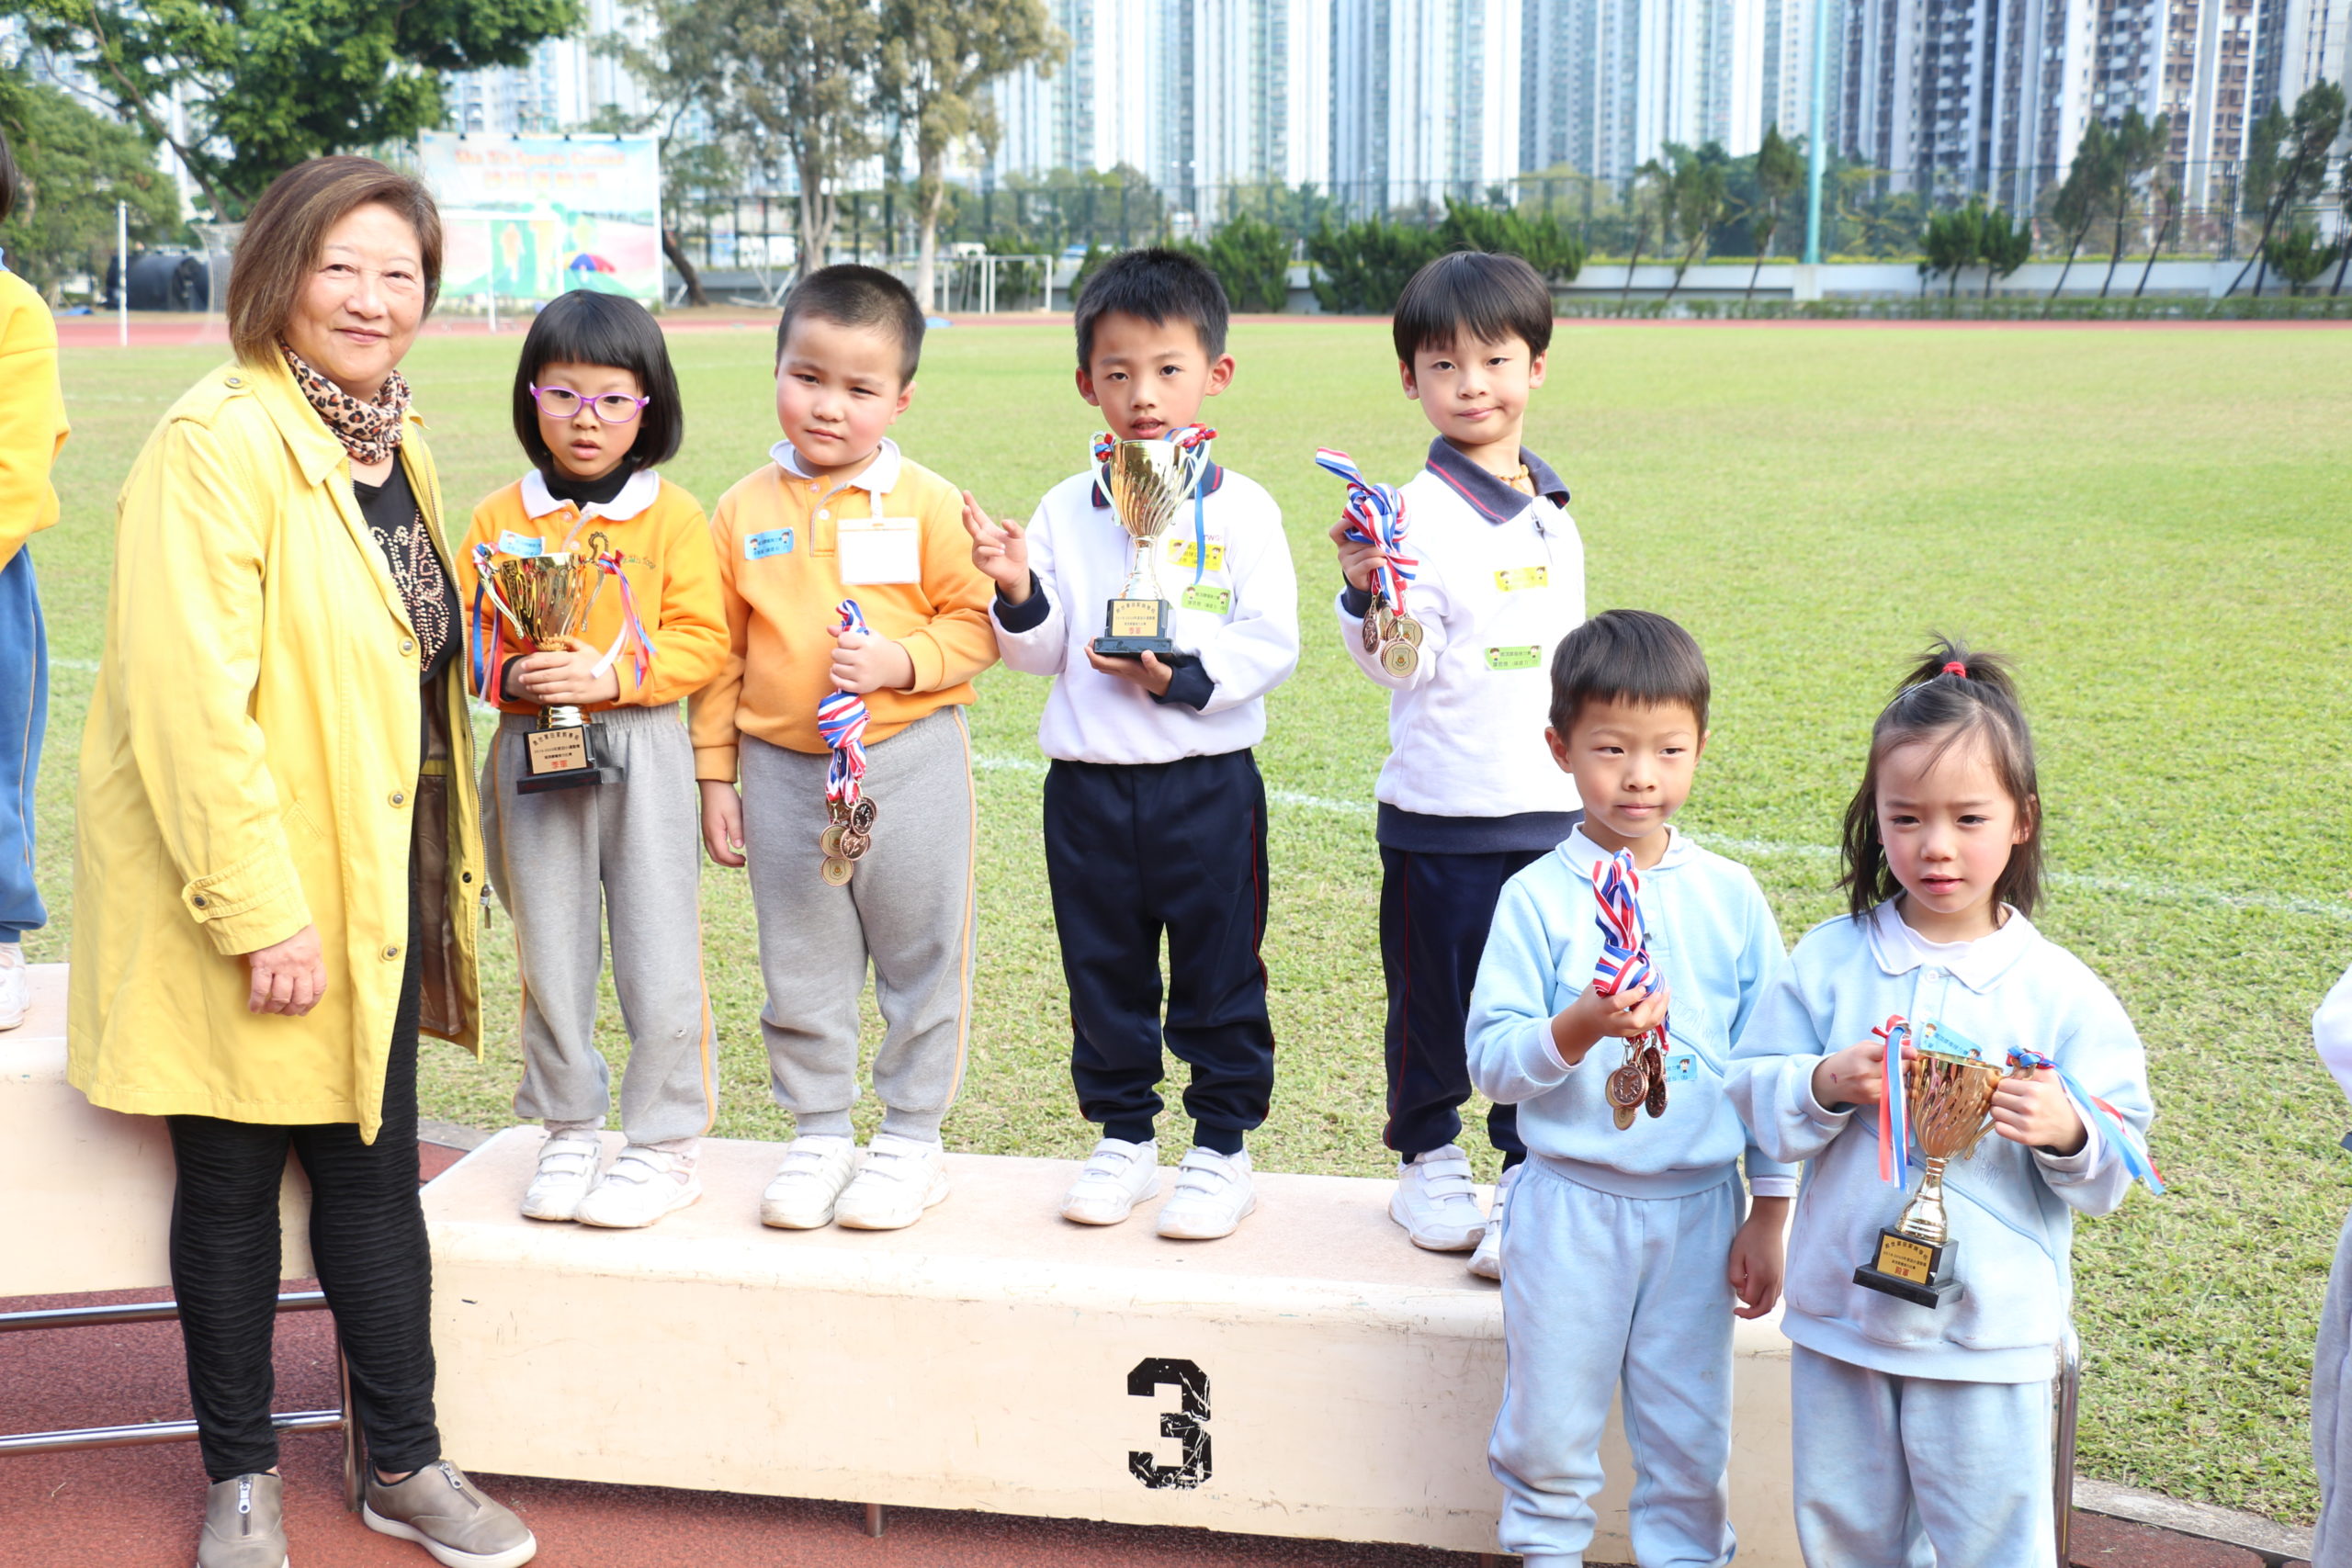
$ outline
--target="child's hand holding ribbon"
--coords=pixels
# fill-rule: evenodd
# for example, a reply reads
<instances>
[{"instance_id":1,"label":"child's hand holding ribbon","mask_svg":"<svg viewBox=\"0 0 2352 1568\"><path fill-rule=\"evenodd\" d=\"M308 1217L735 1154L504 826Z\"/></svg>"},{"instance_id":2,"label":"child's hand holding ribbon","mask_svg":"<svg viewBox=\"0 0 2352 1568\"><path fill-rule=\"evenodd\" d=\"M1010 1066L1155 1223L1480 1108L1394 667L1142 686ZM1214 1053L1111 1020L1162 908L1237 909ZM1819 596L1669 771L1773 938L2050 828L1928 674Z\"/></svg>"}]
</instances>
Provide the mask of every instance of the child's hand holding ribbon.
<instances>
[{"instance_id":1,"label":"child's hand holding ribbon","mask_svg":"<svg viewBox=\"0 0 2352 1568\"><path fill-rule=\"evenodd\" d=\"M2079 1153L2087 1140L2087 1129L2053 1068L2038 1066L2022 1075L2005 1078L1994 1096L1990 1114L1996 1134L2030 1147L2044 1148L2063 1156Z\"/></svg>"}]
</instances>

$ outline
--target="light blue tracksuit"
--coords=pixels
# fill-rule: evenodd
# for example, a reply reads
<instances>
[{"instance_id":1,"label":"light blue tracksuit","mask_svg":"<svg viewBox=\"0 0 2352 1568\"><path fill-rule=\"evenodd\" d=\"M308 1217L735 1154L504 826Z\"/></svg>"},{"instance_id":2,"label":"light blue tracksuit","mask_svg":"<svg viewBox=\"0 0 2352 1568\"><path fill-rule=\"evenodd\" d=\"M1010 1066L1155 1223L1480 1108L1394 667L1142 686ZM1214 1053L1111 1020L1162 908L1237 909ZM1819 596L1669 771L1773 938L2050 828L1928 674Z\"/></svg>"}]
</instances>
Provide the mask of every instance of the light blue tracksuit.
<instances>
[{"instance_id":1,"label":"light blue tracksuit","mask_svg":"<svg viewBox=\"0 0 2352 1568\"><path fill-rule=\"evenodd\" d=\"M1758 1153L1723 1089L1734 1040L1787 963L1779 931L1760 890L1746 869L1674 835L1659 864L1640 873L1652 960L1668 989L1668 1109L1622 1132L1613 1123L1603 1080L1626 1059L1617 1041L1604 1039L1574 1068L1563 1065L1551 1043L1550 1021L1590 984L1601 947L1590 873L1605 853L1580 830L1506 884L1494 917L1468 1018L1467 1060L1475 1085L1496 1103L1515 1104L1530 1158L1516 1179L1502 1236L1506 1382L1489 1450L1490 1468L1507 1490L1498 1543L1530 1563L1577 1568L1594 1532L1600 1441L1619 1382L1635 1470L1630 1535L1643 1568L1721 1568L1736 1549L1727 1516L1734 1299L1727 1281L1728 1254L1746 1206L1736 1169L1745 1150L1749 1185L1759 1197L1791 1194L1795 1172Z\"/></svg>"},{"instance_id":2,"label":"light blue tracksuit","mask_svg":"<svg viewBox=\"0 0 2352 1568\"><path fill-rule=\"evenodd\" d=\"M1809 931L1738 1042L1728 1090L1764 1149L1781 1159L1809 1161L1791 1234L1784 1329L1797 1348L1792 1373L1797 1526L1811 1568L2045 1568L2055 1560L2051 1499L2049 1381L2070 1306L2073 1213L2105 1214L2120 1204L2132 1180L2120 1152L2092 1122L2085 1148L2064 1158L1988 1134L1971 1158L1949 1166L1944 1185L1961 1297L1942 1309L1923 1308L1851 1282L1905 1205L1917 1172L1896 1184L1880 1179L1876 1113L1818 1105L1810 1080L1822 1056L1867 1038L1892 1015L1951 1032L1997 1062L2020 1046L2052 1059L2143 1134L2153 1113L2142 1044L2119 1002L2089 969L2011 910L2000 931L1971 943L1929 944L1907 930L1892 902L1860 919L1838 918Z\"/></svg>"}]
</instances>

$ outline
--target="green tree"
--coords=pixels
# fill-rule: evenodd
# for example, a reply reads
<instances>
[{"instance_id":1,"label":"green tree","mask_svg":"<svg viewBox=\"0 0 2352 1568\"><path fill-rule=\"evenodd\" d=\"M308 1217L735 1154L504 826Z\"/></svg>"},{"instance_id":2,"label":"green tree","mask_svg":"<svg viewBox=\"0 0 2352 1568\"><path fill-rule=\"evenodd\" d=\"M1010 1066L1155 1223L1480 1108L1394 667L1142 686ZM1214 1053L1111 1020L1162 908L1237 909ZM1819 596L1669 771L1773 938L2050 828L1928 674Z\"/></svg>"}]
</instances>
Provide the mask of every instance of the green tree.
<instances>
[{"instance_id":1,"label":"green tree","mask_svg":"<svg viewBox=\"0 0 2352 1568\"><path fill-rule=\"evenodd\" d=\"M1046 73L1068 55L1069 39L1053 25L1041 0L881 0L883 44L876 69L876 100L912 144L916 164L916 204L919 231L916 295L927 311L934 307L938 224L948 193L944 173L946 158L958 146L968 142L991 151L1001 130L988 85L1026 65Z\"/></svg>"},{"instance_id":2,"label":"green tree","mask_svg":"<svg viewBox=\"0 0 2352 1568\"><path fill-rule=\"evenodd\" d=\"M2352 263L2352 152L2347 152L2338 172L2337 195L2340 218L2338 244L2339 259L2336 275L2330 290L2330 297L2340 296L2344 284L2347 263Z\"/></svg>"},{"instance_id":3,"label":"green tree","mask_svg":"<svg viewBox=\"0 0 2352 1568\"><path fill-rule=\"evenodd\" d=\"M1627 205L1632 209L1633 237L1624 283L1621 292L1619 313L1623 314L1629 305L1630 289L1646 238L1655 225L1662 236L1672 221L1672 179L1665 165L1654 158L1645 162L1636 171L1628 191Z\"/></svg>"},{"instance_id":4,"label":"green tree","mask_svg":"<svg viewBox=\"0 0 2352 1568\"><path fill-rule=\"evenodd\" d=\"M2166 240L2177 225L2181 213L2181 187L2177 179L2166 176L2158 178L2153 185L2153 195L2159 215L2154 238L2133 298L2143 297L2155 264Z\"/></svg>"},{"instance_id":5,"label":"green tree","mask_svg":"<svg viewBox=\"0 0 2352 1568\"><path fill-rule=\"evenodd\" d=\"M2068 172L2052 202L2052 217L2068 240L2067 258L2049 298L2053 301L2064 287L2089 228L2099 217L2102 194L2113 186L2112 169L2115 157L2114 139L2105 123L2095 119L2086 125Z\"/></svg>"},{"instance_id":6,"label":"green tree","mask_svg":"<svg viewBox=\"0 0 2352 1568\"><path fill-rule=\"evenodd\" d=\"M2317 280L2337 258L2339 243L2321 241L2314 225L2307 220L2299 220L2264 243L2263 259L2267 267L2288 282L2291 293L2301 293L2303 287Z\"/></svg>"},{"instance_id":7,"label":"green tree","mask_svg":"<svg viewBox=\"0 0 2352 1568\"><path fill-rule=\"evenodd\" d=\"M2128 107L2112 133L2109 157L2104 171L2109 183L2103 197L2115 220L2109 265L2098 297L2107 298L2124 248L2125 231L2134 192L2169 147L2170 123L2168 115L2159 114L2152 123L2143 119L2137 106Z\"/></svg>"},{"instance_id":8,"label":"green tree","mask_svg":"<svg viewBox=\"0 0 2352 1568\"><path fill-rule=\"evenodd\" d=\"M117 201L128 203L130 236L134 243L158 243L177 228L181 218L176 189L156 166L153 145L136 130L95 112L55 86L31 81L20 68L0 72L0 119L18 166L22 185L14 209L0 231L7 265L56 304L62 277L85 269L99 271L117 243Z\"/></svg>"},{"instance_id":9,"label":"green tree","mask_svg":"<svg viewBox=\"0 0 2352 1568\"><path fill-rule=\"evenodd\" d=\"M1550 284L1572 283L1586 259L1584 244L1557 219L1503 207L1468 203L1446 197L1445 215L1438 228L1440 252L1461 249L1511 254L1525 260Z\"/></svg>"},{"instance_id":10,"label":"green tree","mask_svg":"<svg viewBox=\"0 0 2352 1568\"><path fill-rule=\"evenodd\" d=\"M1725 215L1727 192L1724 152L1719 144L1709 142L1695 151L1674 143L1664 144L1671 167L1666 182L1666 226L1684 241L1665 300L1669 301L1680 287L1688 269L1708 243L1714 227Z\"/></svg>"},{"instance_id":11,"label":"green tree","mask_svg":"<svg viewBox=\"0 0 2352 1568\"><path fill-rule=\"evenodd\" d=\"M1781 221L1783 205L1791 198L1805 176L1805 159L1796 144L1781 137L1775 122L1768 127L1753 164L1758 203L1754 219L1755 261L1746 299L1750 309L1759 272Z\"/></svg>"},{"instance_id":12,"label":"green tree","mask_svg":"<svg viewBox=\"0 0 2352 1568\"><path fill-rule=\"evenodd\" d=\"M1965 207L1931 213L1923 238L1923 258L1918 265L1923 288L1928 276L1942 276L1947 278L1947 300L1955 297L1959 275L1980 260L1986 214L1982 197L1973 197Z\"/></svg>"},{"instance_id":13,"label":"green tree","mask_svg":"<svg viewBox=\"0 0 2352 1568\"><path fill-rule=\"evenodd\" d=\"M1313 264L1310 285L1321 310L1329 314L1388 315L1413 273L1442 252L1440 237L1431 230L1393 222L1376 215L1358 223L1334 227L1327 220L1306 241L1306 258Z\"/></svg>"},{"instance_id":14,"label":"green tree","mask_svg":"<svg viewBox=\"0 0 2352 1568\"><path fill-rule=\"evenodd\" d=\"M532 44L569 32L580 20L579 0L413 0L390 6L367 0L272 0L266 6L181 0L12 0L7 11L23 21L33 44L74 66L99 96L157 141L168 143L204 191L216 218L238 219L279 172L312 155L409 140L445 120L442 73L525 63Z\"/></svg>"},{"instance_id":15,"label":"green tree","mask_svg":"<svg viewBox=\"0 0 2352 1568\"><path fill-rule=\"evenodd\" d=\"M2316 193L2324 182L2326 168L2345 120L2346 98L2342 85L2324 80L2313 84L2299 98L2290 116L2280 118L2277 102L2258 123L2249 146L2245 190L2262 204L2264 218L2256 251L2224 293L2230 296L2267 252L2274 228L2296 203ZM2254 295L2259 298L2265 277L2257 273Z\"/></svg>"},{"instance_id":16,"label":"green tree","mask_svg":"<svg viewBox=\"0 0 2352 1568\"><path fill-rule=\"evenodd\" d=\"M1285 310L1288 299L1292 242L1282 231L1261 219L1244 214L1230 220L1213 235L1205 246L1188 243L1186 248L1198 254L1217 276L1233 305L1245 311L1273 313Z\"/></svg>"},{"instance_id":17,"label":"green tree","mask_svg":"<svg viewBox=\"0 0 2352 1568\"><path fill-rule=\"evenodd\" d=\"M2014 274L2031 255L2032 237L2030 221L2021 215L2015 218L2001 209L1995 209L1983 215L1977 243L1978 256L1986 270L1983 297L1988 299L1993 282Z\"/></svg>"}]
</instances>

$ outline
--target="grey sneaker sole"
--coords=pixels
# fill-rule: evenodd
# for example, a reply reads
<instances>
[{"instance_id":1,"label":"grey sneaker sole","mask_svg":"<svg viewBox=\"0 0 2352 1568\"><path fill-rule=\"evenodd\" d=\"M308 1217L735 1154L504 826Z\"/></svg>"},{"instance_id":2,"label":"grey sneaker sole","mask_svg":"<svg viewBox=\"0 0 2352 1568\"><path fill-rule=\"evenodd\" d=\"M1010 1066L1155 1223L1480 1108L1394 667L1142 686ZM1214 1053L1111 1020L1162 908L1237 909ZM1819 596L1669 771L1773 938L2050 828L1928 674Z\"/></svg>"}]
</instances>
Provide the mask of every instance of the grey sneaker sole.
<instances>
[{"instance_id":1,"label":"grey sneaker sole","mask_svg":"<svg viewBox=\"0 0 2352 1568\"><path fill-rule=\"evenodd\" d=\"M418 1544L447 1568L517 1568L532 1560L538 1549L535 1535L526 1535L525 1540L514 1547L494 1553L470 1553L440 1543L411 1525L379 1515L370 1505L363 1503L362 1518L367 1527L379 1533Z\"/></svg>"}]
</instances>

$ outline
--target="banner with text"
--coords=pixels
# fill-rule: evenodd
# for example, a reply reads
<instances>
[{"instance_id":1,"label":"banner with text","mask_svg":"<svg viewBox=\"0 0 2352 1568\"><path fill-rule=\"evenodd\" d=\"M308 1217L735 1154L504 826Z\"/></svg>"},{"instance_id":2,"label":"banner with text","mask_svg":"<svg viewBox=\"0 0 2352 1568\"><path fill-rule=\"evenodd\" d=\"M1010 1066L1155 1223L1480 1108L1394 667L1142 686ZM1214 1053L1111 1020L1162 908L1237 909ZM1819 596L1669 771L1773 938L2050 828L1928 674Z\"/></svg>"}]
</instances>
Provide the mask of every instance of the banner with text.
<instances>
[{"instance_id":1,"label":"banner with text","mask_svg":"<svg viewBox=\"0 0 2352 1568\"><path fill-rule=\"evenodd\" d=\"M441 207L445 231L443 295L455 299L493 292L499 299L542 300L569 290L587 288L659 304L662 291L658 151L654 138L623 136L516 136L428 132L419 135L420 172Z\"/></svg>"}]
</instances>

